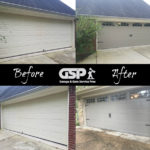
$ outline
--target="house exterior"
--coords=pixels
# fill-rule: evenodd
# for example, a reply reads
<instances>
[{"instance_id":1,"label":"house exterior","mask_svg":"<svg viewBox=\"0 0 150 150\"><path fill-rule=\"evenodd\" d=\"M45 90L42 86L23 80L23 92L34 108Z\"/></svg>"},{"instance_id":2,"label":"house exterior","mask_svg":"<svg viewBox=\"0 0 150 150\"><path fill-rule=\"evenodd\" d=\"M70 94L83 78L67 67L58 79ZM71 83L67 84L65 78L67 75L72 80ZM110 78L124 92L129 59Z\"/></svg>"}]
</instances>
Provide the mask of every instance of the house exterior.
<instances>
[{"instance_id":1,"label":"house exterior","mask_svg":"<svg viewBox=\"0 0 150 150\"><path fill-rule=\"evenodd\" d=\"M87 0L77 0L77 6L78 14L81 15L85 16L89 16L97 21L97 24L100 24L101 28L101 30L97 33L96 40L96 50L107 49L125 47L144 45L149 45L150 43L150 6L142 0Z\"/></svg>"},{"instance_id":2,"label":"house exterior","mask_svg":"<svg viewBox=\"0 0 150 150\"><path fill-rule=\"evenodd\" d=\"M55 87L51 86L47 87L35 86L19 86L21 87L15 86L16 87L9 86L11 87L0 87L1 94L0 103L0 111L1 115L0 120L1 129L2 129L29 136L40 140L49 142L53 146L57 147L61 149L65 149L69 150L73 149L75 145L75 141L73 133L75 132L75 121L71 118L74 118L75 110L71 108L74 107L75 101L75 92L73 87ZM73 138L69 141L71 135Z\"/></svg>"},{"instance_id":3,"label":"house exterior","mask_svg":"<svg viewBox=\"0 0 150 150\"><path fill-rule=\"evenodd\" d=\"M75 29L74 25L75 11L63 3L59 0L28 0L24 1L16 0L15 1L9 0L0 0L0 59L2 59L31 54L36 54L43 53L60 50L65 50L70 49L75 50Z\"/></svg>"},{"instance_id":4,"label":"house exterior","mask_svg":"<svg viewBox=\"0 0 150 150\"><path fill-rule=\"evenodd\" d=\"M77 95L78 103L79 121L81 126L90 127L100 129L115 131L136 135L148 137L150 137L150 88L149 86L145 87L139 86L101 86L97 87L86 87L88 88L78 90Z\"/></svg>"}]
</instances>

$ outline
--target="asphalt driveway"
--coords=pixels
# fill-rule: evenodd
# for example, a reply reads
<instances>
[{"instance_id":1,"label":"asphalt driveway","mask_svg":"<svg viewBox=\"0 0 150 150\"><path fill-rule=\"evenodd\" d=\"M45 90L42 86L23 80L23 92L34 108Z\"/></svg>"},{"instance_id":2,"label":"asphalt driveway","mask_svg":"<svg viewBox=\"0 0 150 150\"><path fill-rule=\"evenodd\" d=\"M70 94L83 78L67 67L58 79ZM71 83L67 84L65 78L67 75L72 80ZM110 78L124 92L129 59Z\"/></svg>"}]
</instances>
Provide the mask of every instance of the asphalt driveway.
<instances>
[{"instance_id":1,"label":"asphalt driveway","mask_svg":"<svg viewBox=\"0 0 150 150\"><path fill-rule=\"evenodd\" d=\"M34 55L36 54L31 55L27 55L16 57L14 57L6 59L0 59L0 64L74 64L75 62L75 50L69 49L67 50L55 51L42 54Z\"/></svg>"},{"instance_id":2,"label":"asphalt driveway","mask_svg":"<svg viewBox=\"0 0 150 150\"><path fill-rule=\"evenodd\" d=\"M150 64L150 45L145 45L147 46L137 46L131 47L115 48L111 49L99 50L97 51L97 55L95 54L89 56L85 59L78 63L83 64L95 64L97 62L99 64L140 64ZM97 57L97 61L96 59Z\"/></svg>"},{"instance_id":3,"label":"asphalt driveway","mask_svg":"<svg viewBox=\"0 0 150 150\"><path fill-rule=\"evenodd\" d=\"M145 142L141 142L134 140L129 139L120 137L121 136L116 136L108 134L107 134L104 132L100 132L92 130L89 130L81 128L77 128L76 133L76 150L150 150L150 143Z\"/></svg>"},{"instance_id":4,"label":"asphalt driveway","mask_svg":"<svg viewBox=\"0 0 150 150\"><path fill-rule=\"evenodd\" d=\"M50 147L52 146L46 144L39 141L34 140L23 136L18 135L8 131L0 131L0 150L61 150L53 147Z\"/></svg>"}]
</instances>

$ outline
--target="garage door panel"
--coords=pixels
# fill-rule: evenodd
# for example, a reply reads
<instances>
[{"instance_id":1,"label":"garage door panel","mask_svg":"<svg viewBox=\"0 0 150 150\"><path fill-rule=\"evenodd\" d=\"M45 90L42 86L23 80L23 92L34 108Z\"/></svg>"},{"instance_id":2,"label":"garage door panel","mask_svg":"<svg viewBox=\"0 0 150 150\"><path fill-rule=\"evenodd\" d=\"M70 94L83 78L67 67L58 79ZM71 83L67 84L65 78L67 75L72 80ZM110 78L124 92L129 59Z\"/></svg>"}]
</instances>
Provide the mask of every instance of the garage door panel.
<instances>
[{"instance_id":1,"label":"garage door panel","mask_svg":"<svg viewBox=\"0 0 150 150\"><path fill-rule=\"evenodd\" d=\"M47 19L27 16L11 15L1 13L0 16L0 21L1 19L0 26L0 37L2 37L2 40L0 40L0 58L29 53L45 50L61 49L67 47L72 47L73 39L73 32L72 34L73 28L72 21L64 21L52 19Z\"/></svg>"},{"instance_id":2,"label":"garage door panel","mask_svg":"<svg viewBox=\"0 0 150 150\"><path fill-rule=\"evenodd\" d=\"M112 130L122 132L133 134L136 134L137 136L137 129L138 131L138 135L143 135L144 132L144 136L150 136L150 131L148 125L146 128L146 123L139 122L135 123L132 123L132 121L129 125L129 122L126 122L113 120L102 119L104 120L99 120L99 123L97 120L93 120L87 121L87 125L92 127L97 128Z\"/></svg>"},{"instance_id":3,"label":"garage door panel","mask_svg":"<svg viewBox=\"0 0 150 150\"><path fill-rule=\"evenodd\" d=\"M114 26L104 26L100 32L98 34L98 49L107 49L112 48L127 47L132 46L145 45L149 45L150 41L149 34L150 36L150 27L133 27L132 25L125 27L120 27L116 25Z\"/></svg>"},{"instance_id":4,"label":"garage door panel","mask_svg":"<svg viewBox=\"0 0 150 150\"><path fill-rule=\"evenodd\" d=\"M2 124L3 128L11 130L30 135L45 139L59 143L67 145L68 134L67 111L67 92L63 93L58 94L60 95L53 95L45 97L39 99L31 100L13 104L6 105L2 106L3 110L2 116L3 120Z\"/></svg>"},{"instance_id":5,"label":"garage door panel","mask_svg":"<svg viewBox=\"0 0 150 150\"><path fill-rule=\"evenodd\" d=\"M146 136L150 136L150 105L149 101L146 100L148 99L138 99L134 100L126 100L118 101L120 100L103 102L88 103L86 106L86 118L87 126L112 130L134 134L142 135Z\"/></svg>"}]
</instances>

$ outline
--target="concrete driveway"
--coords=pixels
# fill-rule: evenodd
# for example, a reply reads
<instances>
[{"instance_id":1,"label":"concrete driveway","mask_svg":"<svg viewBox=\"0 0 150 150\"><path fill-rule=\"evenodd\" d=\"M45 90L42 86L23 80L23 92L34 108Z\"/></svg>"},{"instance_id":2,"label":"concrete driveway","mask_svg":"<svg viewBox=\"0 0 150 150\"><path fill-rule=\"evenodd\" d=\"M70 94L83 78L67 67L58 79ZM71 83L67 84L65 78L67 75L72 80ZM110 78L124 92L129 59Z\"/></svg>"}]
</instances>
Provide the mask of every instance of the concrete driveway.
<instances>
[{"instance_id":1,"label":"concrete driveway","mask_svg":"<svg viewBox=\"0 0 150 150\"><path fill-rule=\"evenodd\" d=\"M112 49L98 50L97 52L97 56L94 54L88 57L80 62L78 63L83 64L95 64L96 62L99 64L150 64L150 45L145 45L147 46L138 46L130 47L116 48ZM97 61L96 60L97 57Z\"/></svg>"},{"instance_id":2,"label":"concrete driveway","mask_svg":"<svg viewBox=\"0 0 150 150\"><path fill-rule=\"evenodd\" d=\"M107 133L102 131L100 132L98 131L81 128L77 128L76 131L76 150L150 150L150 141L146 141L145 139L141 137L141 139L139 139L143 142L138 141L140 140L136 140L133 137L127 136L123 138L123 137L117 135L117 133L115 137L115 135L107 134Z\"/></svg>"},{"instance_id":3,"label":"concrete driveway","mask_svg":"<svg viewBox=\"0 0 150 150\"><path fill-rule=\"evenodd\" d=\"M34 140L23 136L18 135L8 131L1 130L0 133L0 150L60 150L60 149L52 147L46 144L39 141Z\"/></svg>"},{"instance_id":4,"label":"concrete driveway","mask_svg":"<svg viewBox=\"0 0 150 150\"><path fill-rule=\"evenodd\" d=\"M14 57L6 59L0 59L0 64L74 64L75 62L75 50L69 49L67 50L55 51L47 53L41 54L26 55L17 57Z\"/></svg>"}]
</instances>

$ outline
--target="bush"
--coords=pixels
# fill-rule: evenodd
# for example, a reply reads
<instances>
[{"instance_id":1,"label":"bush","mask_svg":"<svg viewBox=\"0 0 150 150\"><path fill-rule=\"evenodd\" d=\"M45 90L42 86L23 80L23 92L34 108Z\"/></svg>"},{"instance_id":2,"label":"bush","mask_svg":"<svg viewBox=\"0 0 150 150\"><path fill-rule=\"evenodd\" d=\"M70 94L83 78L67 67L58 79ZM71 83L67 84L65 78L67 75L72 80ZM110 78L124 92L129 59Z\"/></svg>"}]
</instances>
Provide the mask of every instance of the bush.
<instances>
[{"instance_id":1,"label":"bush","mask_svg":"<svg viewBox=\"0 0 150 150\"><path fill-rule=\"evenodd\" d=\"M79 61L83 59L93 53L97 51L95 49L95 45L94 43L96 39L95 40L96 36L96 32L101 29L101 25L96 23L96 21L95 20L90 18L91 17L84 16L80 16L77 18L76 25L76 49L77 57L77 61Z\"/></svg>"}]
</instances>

